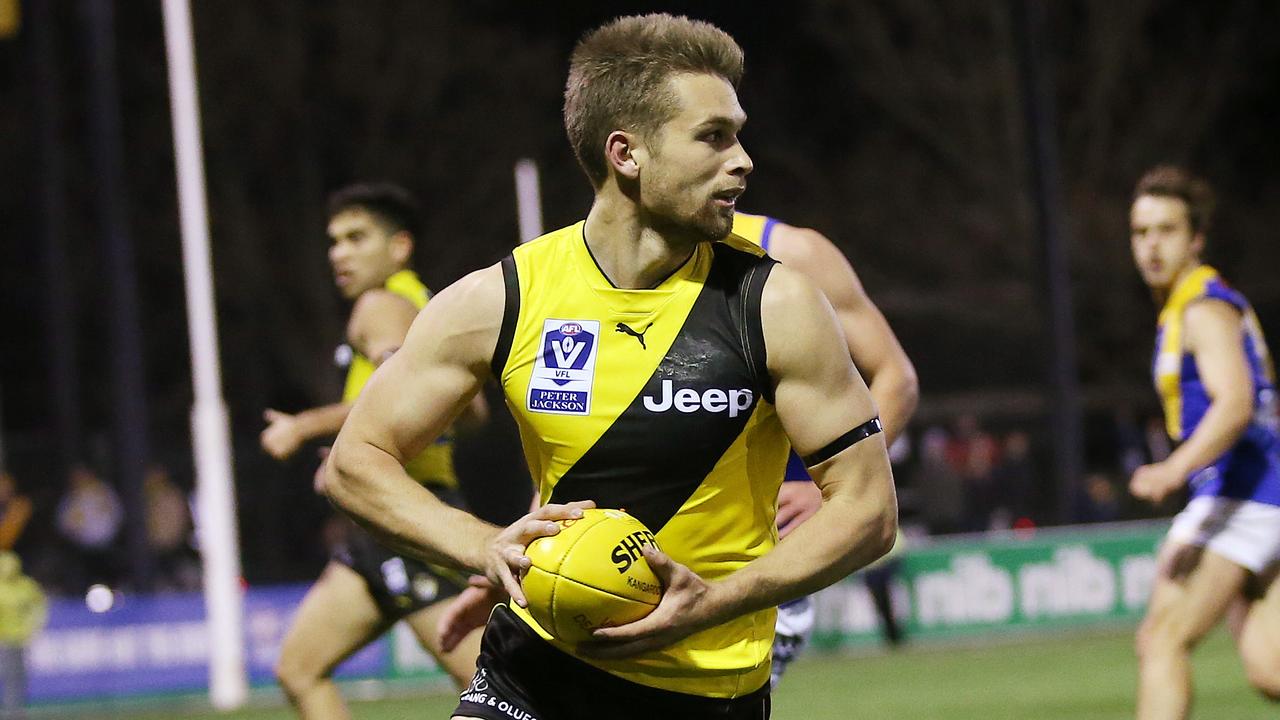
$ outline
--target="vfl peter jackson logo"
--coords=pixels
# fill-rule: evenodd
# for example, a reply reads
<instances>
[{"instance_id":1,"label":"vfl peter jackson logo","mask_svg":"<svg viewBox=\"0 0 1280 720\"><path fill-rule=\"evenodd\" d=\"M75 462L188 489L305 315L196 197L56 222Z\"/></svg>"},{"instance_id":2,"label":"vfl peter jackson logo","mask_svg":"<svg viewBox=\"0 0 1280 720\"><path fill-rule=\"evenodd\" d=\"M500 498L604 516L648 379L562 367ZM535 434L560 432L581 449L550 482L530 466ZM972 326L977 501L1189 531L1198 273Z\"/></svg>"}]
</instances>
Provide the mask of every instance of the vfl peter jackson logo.
<instances>
[{"instance_id":1,"label":"vfl peter jackson logo","mask_svg":"<svg viewBox=\"0 0 1280 720\"><path fill-rule=\"evenodd\" d=\"M600 321L545 319L541 342L529 386L527 407L530 411L556 414L589 415L592 386L600 331Z\"/></svg>"}]
</instances>

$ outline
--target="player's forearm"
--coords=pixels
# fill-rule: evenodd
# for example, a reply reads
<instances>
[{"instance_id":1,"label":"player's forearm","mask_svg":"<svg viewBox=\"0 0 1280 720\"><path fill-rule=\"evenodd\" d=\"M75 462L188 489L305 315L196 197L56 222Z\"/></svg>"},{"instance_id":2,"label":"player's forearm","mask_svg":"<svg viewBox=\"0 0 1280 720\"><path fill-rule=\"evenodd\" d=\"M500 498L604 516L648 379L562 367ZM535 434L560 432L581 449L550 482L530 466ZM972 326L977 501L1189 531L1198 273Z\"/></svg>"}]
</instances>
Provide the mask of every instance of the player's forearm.
<instances>
[{"instance_id":1,"label":"player's forearm","mask_svg":"<svg viewBox=\"0 0 1280 720\"><path fill-rule=\"evenodd\" d=\"M886 446L890 446L905 430L917 406L919 398L919 389L917 375L909 362L905 366L893 365L882 370L873 377L868 389L877 406L884 430Z\"/></svg>"},{"instance_id":2,"label":"player's forearm","mask_svg":"<svg viewBox=\"0 0 1280 720\"><path fill-rule=\"evenodd\" d=\"M1178 468L1185 477L1212 463L1239 441L1249 424L1253 410L1251 399L1247 397L1227 397L1213 400L1192 435L1170 455L1168 461Z\"/></svg>"},{"instance_id":3,"label":"player's forearm","mask_svg":"<svg viewBox=\"0 0 1280 720\"><path fill-rule=\"evenodd\" d=\"M473 572L483 572L485 567L485 550L498 529L459 509L448 506L408 476L399 462L390 454L370 444L339 438L326 465L326 493L336 506L366 528L382 543L396 552Z\"/></svg>"},{"instance_id":4,"label":"player's forearm","mask_svg":"<svg viewBox=\"0 0 1280 720\"><path fill-rule=\"evenodd\" d=\"M298 432L304 441L324 437L332 437L337 435L350 412L352 406L348 403L335 403L303 411L293 416Z\"/></svg>"},{"instance_id":5,"label":"player's forearm","mask_svg":"<svg viewBox=\"0 0 1280 720\"><path fill-rule=\"evenodd\" d=\"M884 467L874 470L883 476L870 482L859 492L826 493L820 510L792 532L769 553L711 586L724 600L723 616L727 618L770 607L814 592L835 582L884 555L892 548L897 532L897 505L887 462Z\"/></svg>"}]
</instances>

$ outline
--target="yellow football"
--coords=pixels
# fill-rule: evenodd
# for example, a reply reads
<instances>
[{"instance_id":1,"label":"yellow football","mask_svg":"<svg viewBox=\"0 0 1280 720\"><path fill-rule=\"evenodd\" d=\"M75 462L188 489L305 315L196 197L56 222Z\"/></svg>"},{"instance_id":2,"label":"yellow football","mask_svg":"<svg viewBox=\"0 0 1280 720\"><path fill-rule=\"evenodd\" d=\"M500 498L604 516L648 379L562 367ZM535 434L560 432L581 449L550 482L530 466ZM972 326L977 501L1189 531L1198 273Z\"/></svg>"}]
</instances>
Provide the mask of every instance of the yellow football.
<instances>
[{"instance_id":1,"label":"yellow football","mask_svg":"<svg viewBox=\"0 0 1280 720\"><path fill-rule=\"evenodd\" d=\"M622 625L643 618L657 606L662 596L661 584L641 554L641 548L654 542L654 534L641 522L623 511L608 509L586 509L581 519L560 522L561 530L557 535L537 539L527 546L526 553L533 563L521 582L530 614L548 633L569 644L590 639L591 632L598 628Z\"/></svg>"}]
</instances>

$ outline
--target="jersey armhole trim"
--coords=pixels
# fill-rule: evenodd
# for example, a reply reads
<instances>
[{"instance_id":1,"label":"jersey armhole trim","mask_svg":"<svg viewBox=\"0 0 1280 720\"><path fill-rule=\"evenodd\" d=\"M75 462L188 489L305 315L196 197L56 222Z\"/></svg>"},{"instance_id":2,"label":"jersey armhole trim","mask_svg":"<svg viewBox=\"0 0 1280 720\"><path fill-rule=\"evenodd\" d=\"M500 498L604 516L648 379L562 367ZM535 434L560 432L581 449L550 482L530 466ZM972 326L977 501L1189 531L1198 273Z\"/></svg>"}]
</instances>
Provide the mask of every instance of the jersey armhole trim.
<instances>
[{"instance_id":1,"label":"jersey armhole trim","mask_svg":"<svg viewBox=\"0 0 1280 720\"><path fill-rule=\"evenodd\" d=\"M772 260L766 259L752 266L743 280L742 303L742 339L747 363L760 389L762 397L772 404L774 400L772 384L767 365L767 351L762 324L761 309L761 300L764 286L774 264Z\"/></svg>"},{"instance_id":2,"label":"jersey armhole trim","mask_svg":"<svg viewBox=\"0 0 1280 720\"><path fill-rule=\"evenodd\" d=\"M517 268L513 255L508 255L501 261L505 290L505 298L503 318L493 356L490 363L494 379L501 385L503 375L511 349L518 319L520 307L520 292Z\"/></svg>"}]
</instances>

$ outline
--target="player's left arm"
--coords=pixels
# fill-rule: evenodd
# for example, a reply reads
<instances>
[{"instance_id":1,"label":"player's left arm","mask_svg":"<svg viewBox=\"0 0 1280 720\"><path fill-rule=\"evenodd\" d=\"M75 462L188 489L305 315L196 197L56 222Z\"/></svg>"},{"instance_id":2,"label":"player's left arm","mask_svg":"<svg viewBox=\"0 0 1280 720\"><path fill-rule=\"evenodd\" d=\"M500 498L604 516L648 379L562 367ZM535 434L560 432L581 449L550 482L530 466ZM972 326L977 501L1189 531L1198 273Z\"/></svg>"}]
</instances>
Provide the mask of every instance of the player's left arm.
<instances>
[{"instance_id":1,"label":"player's left arm","mask_svg":"<svg viewBox=\"0 0 1280 720\"><path fill-rule=\"evenodd\" d=\"M879 409L884 429L886 445L891 445L905 429L918 404L919 390L917 374L913 365L884 316L868 295L848 259L826 236L814 230L778 224L773 232L770 254L785 265L800 272L820 290L832 306L854 364L866 380L871 395Z\"/></svg>"},{"instance_id":2,"label":"player's left arm","mask_svg":"<svg viewBox=\"0 0 1280 720\"><path fill-rule=\"evenodd\" d=\"M779 223L774 226L769 253L782 263L806 276L823 294L831 304L856 367L866 380L883 422L886 445L891 445L905 430L918 403L919 391L917 375L914 367L883 315L867 294L858 276L844 254L824 235L814 230ZM821 493L811 482L783 482L779 490L777 520L780 535L784 537L814 514L821 506Z\"/></svg>"},{"instance_id":3,"label":"player's left arm","mask_svg":"<svg viewBox=\"0 0 1280 720\"><path fill-rule=\"evenodd\" d=\"M710 583L649 545L644 550L646 559L664 584L664 596L656 611L635 623L596 631L595 638L609 643L585 650L598 657L620 657L664 647L692 633L813 592L874 561L892 548L897 528L896 496L882 432L862 436L854 430L867 429L876 416L875 406L842 341L829 302L796 272L780 265L774 268L763 291L762 316L769 371L775 383L775 408L797 453L814 463L809 469L823 496L822 508L768 553L722 579Z\"/></svg>"},{"instance_id":4,"label":"player's left arm","mask_svg":"<svg viewBox=\"0 0 1280 720\"><path fill-rule=\"evenodd\" d=\"M1206 299L1188 306L1184 311L1183 324L1186 350L1194 356L1201 379L1210 398L1210 405L1193 433L1164 461L1140 467L1135 471L1130 484L1131 492L1137 497L1157 503L1185 485L1190 475L1211 463L1232 447L1244 433L1252 417L1255 390L1244 348L1242 315L1235 307L1221 300Z\"/></svg>"}]
</instances>

